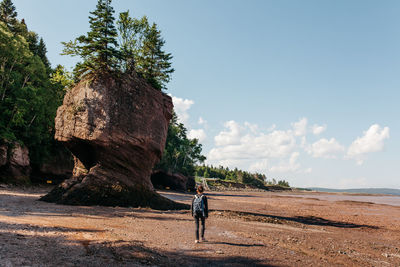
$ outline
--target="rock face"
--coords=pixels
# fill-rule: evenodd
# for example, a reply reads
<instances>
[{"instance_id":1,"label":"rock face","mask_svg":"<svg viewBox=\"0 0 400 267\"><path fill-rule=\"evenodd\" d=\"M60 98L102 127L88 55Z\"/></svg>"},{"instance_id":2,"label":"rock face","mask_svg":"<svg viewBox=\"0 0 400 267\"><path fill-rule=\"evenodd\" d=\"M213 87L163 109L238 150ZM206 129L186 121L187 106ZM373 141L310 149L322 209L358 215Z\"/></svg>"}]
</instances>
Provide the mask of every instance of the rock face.
<instances>
[{"instance_id":1,"label":"rock face","mask_svg":"<svg viewBox=\"0 0 400 267\"><path fill-rule=\"evenodd\" d=\"M150 179L151 172L154 165L160 160L165 144L169 120L171 119L173 106L171 98L165 94L153 88L141 79L135 76L127 76L117 79L107 76L88 82L83 81L67 93L62 106L58 109L55 124L56 131L55 138L66 146L74 154L75 162L72 178L65 181L48 194L42 200L64 204L83 205L128 206L146 206L157 209L166 209L187 208L186 205L176 203L161 196L155 192Z\"/></svg>"},{"instance_id":2,"label":"rock face","mask_svg":"<svg viewBox=\"0 0 400 267\"><path fill-rule=\"evenodd\" d=\"M25 184L30 182L30 176L31 170L30 165L29 152L28 148L17 143L6 145L0 146L0 177L3 182L19 184ZM7 149L10 145L11 150Z\"/></svg>"},{"instance_id":3,"label":"rock face","mask_svg":"<svg viewBox=\"0 0 400 267\"><path fill-rule=\"evenodd\" d=\"M5 145L1 145L0 148L0 167L4 166L7 162L8 161L7 156L7 146Z\"/></svg>"},{"instance_id":4,"label":"rock face","mask_svg":"<svg viewBox=\"0 0 400 267\"><path fill-rule=\"evenodd\" d=\"M188 177L183 175L179 173L168 173L164 171L160 170L159 170L152 172L151 179L152 183L154 187L161 189L169 188L173 190L184 191L191 190L191 191L195 189L195 181L193 177Z\"/></svg>"}]
</instances>

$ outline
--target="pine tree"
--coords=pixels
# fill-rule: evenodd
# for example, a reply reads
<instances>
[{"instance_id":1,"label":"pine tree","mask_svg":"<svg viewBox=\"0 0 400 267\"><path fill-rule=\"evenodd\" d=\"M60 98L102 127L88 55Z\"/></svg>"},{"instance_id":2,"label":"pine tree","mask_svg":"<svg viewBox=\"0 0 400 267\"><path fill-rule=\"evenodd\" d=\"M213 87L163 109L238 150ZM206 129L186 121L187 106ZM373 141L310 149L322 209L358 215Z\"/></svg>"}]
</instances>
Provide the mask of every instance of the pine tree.
<instances>
[{"instance_id":1,"label":"pine tree","mask_svg":"<svg viewBox=\"0 0 400 267\"><path fill-rule=\"evenodd\" d=\"M157 89L166 89L166 84L170 81L171 73L175 72L171 65L171 61L172 57L171 53L166 53L163 49L165 42L161 35L160 29L158 30L157 26L154 22L151 27L149 26L145 32L143 43L140 53L138 56L136 64L137 70L145 79Z\"/></svg>"},{"instance_id":2,"label":"pine tree","mask_svg":"<svg viewBox=\"0 0 400 267\"><path fill-rule=\"evenodd\" d=\"M0 20L3 21L11 32L15 32L18 23L17 18L17 14L16 9L11 0L3 0L0 4Z\"/></svg>"},{"instance_id":3,"label":"pine tree","mask_svg":"<svg viewBox=\"0 0 400 267\"><path fill-rule=\"evenodd\" d=\"M41 59L45 66L48 71L49 73L51 69L50 63L46 55L47 53L47 49L44 41L41 37L37 48L37 54Z\"/></svg>"},{"instance_id":4,"label":"pine tree","mask_svg":"<svg viewBox=\"0 0 400 267\"><path fill-rule=\"evenodd\" d=\"M114 18L113 16L114 10L111 4L111 0L99 0L95 11L89 13L93 16L89 16L90 30L87 34L79 37L74 42L63 43L65 47L63 53L67 55L79 56L83 58L83 62L77 65L75 72L78 74L85 74L92 71L99 72L116 70L120 54L117 48L118 44L116 39L117 33L114 23Z\"/></svg>"},{"instance_id":5,"label":"pine tree","mask_svg":"<svg viewBox=\"0 0 400 267\"><path fill-rule=\"evenodd\" d=\"M168 83L174 70L171 66L171 61L172 57L171 53L166 53L163 49L165 42L161 36L161 32L155 23L150 25L146 16L139 19L129 17L129 12L124 12L120 14L117 24L118 26L120 45L122 57L121 63L122 71L127 72L134 70L144 78L154 87L159 90L166 89L166 83Z\"/></svg>"}]
</instances>

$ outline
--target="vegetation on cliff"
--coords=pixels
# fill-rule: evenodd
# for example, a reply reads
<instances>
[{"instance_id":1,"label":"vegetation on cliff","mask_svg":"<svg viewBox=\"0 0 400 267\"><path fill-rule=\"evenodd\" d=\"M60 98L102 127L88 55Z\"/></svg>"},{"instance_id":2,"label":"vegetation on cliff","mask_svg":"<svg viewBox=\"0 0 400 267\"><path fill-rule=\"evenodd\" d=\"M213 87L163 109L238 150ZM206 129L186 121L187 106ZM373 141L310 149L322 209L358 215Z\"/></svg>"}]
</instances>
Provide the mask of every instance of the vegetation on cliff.
<instances>
[{"instance_id":1,"label":"vegetation on cliff","mask_svg":"<svg viewBox=\"0 0 400 267\"><path fill-rule=\"evenodd\" d=\"M261 188L265 187L267 185L277 185L287 187L289 187L289 183L284 180L268 179L265 174L256 173L252 173L238 169L239 168L232 169L226 168L222 166L217 167L206 165L202 165L200 166L196 166L195 170L195 174L197 177L214 178L218 178L222 180L235 182L239 183L252 185Z\"/></svg>"},{"instance_id":2,"label":"vegetation on cliff","mask_svg":"<svg viewBox=\"0 0 400 267\"><path fill-rule=\"evenodd\" d=\"M193 176L195 173L196 165L203 162L207 158L201 154L202 149L202 145L198 143L198 139L189 139L187 136L187 130L182 123L179 123L176 115L174 113L169 125L166 144L163 156L160 162L156 167L156 169L160 169L167 172L176 173L180 173L187 176Z\"/></svg>"},{"instance_id":3,"label":"vegetation on cliff","mask_svg":"<svg viewBox=\"0 0 400 267\"><path fill-rule=\"evenodd\" d=\"M47 50L44 42L34 31L29 31L26 22L17 20L17 13L11 0L3 0L0 5L0 141L9 143L18 142L28 146L30 153L30 159L33 164L38 164L50 155L54 149L54 120L57 108L61 104L64 93L64 86L52 78L56 71L52 69L46 56Z\"/></svg>"},{"instance_id":4,"label":"vegetation on cliff","mask_svg":"<svg viewBox=\"0 0 400 267\"><path fill-rule=\"evenodd\" d=\"M44 40L34 32L29 30L24 20L18 21L15 7L11 0L3 0L0 5L0 142L18 142L24 144L29 148L32 164L40 164L61 148L54 140L54 121L57 108L61 105L65 92L80 81L105 72L113 74L117 77L126 74L136 73L157 90L165 90L173 72L172 63L172 55L164 50L165 41L156 23L150 23L148 17L136 18L130 16L129 11L120 13L116 22L114 15L114 10L110 0L99 0L95 9L89 16L90 29L88 33L64 44L63 55L80 56L81 60L70 74L62 65L53 69L46 55L47 51ZM206 159L202 152L202 146L197 139L188 139L187 130L174 114L169 126L166 144L162 159L155 168L168 172L179 173L188 176L214 177L261 187L267 182L265 174L251 173L237 169L231 170L221 167L217 168L201 165ZM269 183L289 186L287 182L271 180Z\"/></svg>"}]
</instances>

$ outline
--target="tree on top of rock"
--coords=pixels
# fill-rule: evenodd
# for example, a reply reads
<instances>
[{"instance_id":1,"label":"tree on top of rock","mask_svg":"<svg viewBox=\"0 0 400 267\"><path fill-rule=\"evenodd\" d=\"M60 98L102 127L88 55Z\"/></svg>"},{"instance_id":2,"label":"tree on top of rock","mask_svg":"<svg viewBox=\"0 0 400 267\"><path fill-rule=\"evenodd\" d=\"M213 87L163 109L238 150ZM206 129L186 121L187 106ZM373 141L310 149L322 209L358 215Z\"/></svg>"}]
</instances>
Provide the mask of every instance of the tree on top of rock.
<instances>
[{"instance_id":1,"label":"tree on top of rock","mask_svg":"<svg viewBox=\"0 0 400 267\"><path fill-rule=\"evenodd\" d=\"M113 16L114 10L111 4L111 0L98 0L95 12L90 12L91 16L89 16L90 30L87 35L83 35L74 40L67 43L63 42L65 47L63 53L66 55L79 56L83 58L83 62L77 64L75 71L78 77L90 73L97 72L112 71L116 69L120 54L117 48L118 44L116 39L117 33L114 23L114 18Z\"/></svg>"},{"instance_id":2,"label":"tree on top of rock","mask_svg":"<svg viewBox=\"0 0 400 267\"><path fill-rule=\"evenodd\" d=\"M174 72L174 70L171 66L171 61L172 57L171 53L166 53L163 48L165 41L161 36L160 30L158 30L157 25L154 23L146 29L142 48L137 61L137 71L142 74L145 79L157 89L164 89L167 87L164 85L170 81L170 74Z\"/></svg>"},{"instance_id":3,"label":"tree on top of rock","mask_svg":"<svg viewBox=\"0 0 400 267\"><path fill-rule=\"evenodd\" d=\"M122 72L129 72L134 70L151 84L155 89L166 89L166 84L171 80L171 75L174 71L171 61L172 57L171 53L166 53L163 49L165 41L161 36L161 32L155 23L150 25L146 16L142 17L141 19L131 18L129 15L129 11L121 13L119 19L117 22L118 27L121 52L122 56L121 61Z\"/></svg>"},{"instance_id":4,"label":"tree on top of rock","mask_svg":"<svg viewBox=\"0 0 400 267\"><path fill-rule=\"evenodd\" d=\"M0 20L4 22L9 29L10 31L14 32L17 25L17 14L16 9L11 0L3 0L0 5Z\"/></svg>"}]
</instances>

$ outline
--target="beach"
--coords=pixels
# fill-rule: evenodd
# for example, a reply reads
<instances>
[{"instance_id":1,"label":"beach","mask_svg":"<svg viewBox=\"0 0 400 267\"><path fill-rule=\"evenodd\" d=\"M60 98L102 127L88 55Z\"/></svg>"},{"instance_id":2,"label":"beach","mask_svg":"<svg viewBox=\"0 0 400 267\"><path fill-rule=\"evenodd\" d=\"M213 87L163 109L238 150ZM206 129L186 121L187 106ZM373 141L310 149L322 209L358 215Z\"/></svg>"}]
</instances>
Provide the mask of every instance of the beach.
<instances>
[{"instance_id":1,"label":"beach","mask_svg":"<svg viewBox=\"0 0 400 267\"><path fill-rule=\"evenodd\" d=\"M160 211L143 208L133 208L60 205L38 201L39 197L49 191L51 187L36 187L30 188L8 187L0 189L0 266L200 266L204 265L221 266L400 266L400 207L397 202L400 197L304 192L208 192L210 215L206 223L206 242L194 244L194 224L189 211ZM169 191L159 191L162 195L179 202L190 203L192 194Z\"/></svg>"}]
</instances>

